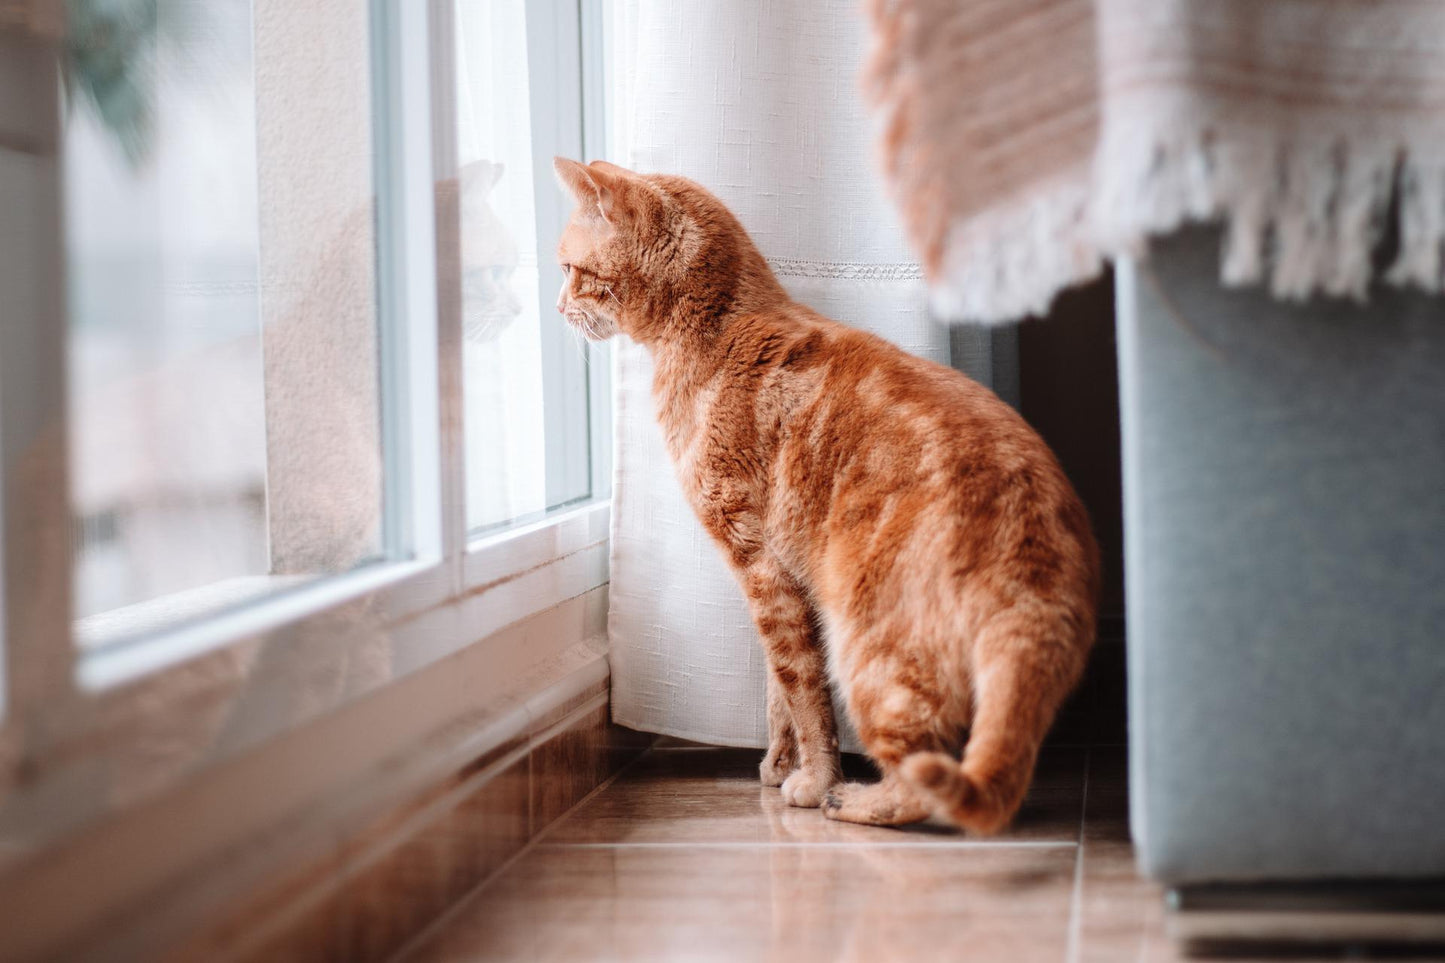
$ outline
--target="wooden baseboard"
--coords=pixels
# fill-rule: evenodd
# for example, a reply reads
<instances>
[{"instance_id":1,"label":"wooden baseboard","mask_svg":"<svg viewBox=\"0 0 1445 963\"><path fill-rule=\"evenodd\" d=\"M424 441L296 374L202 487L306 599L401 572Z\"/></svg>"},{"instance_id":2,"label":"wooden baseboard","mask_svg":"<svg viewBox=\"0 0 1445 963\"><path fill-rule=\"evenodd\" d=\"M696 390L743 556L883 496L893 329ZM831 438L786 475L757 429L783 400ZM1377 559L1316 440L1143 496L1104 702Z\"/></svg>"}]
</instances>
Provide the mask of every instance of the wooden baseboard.
<instances>
[{"instance_id":1,"label":"wooden baseboard","mask_svg":"<svg viewBox=\"0 0 1445 963\"><path fill-rule=\"evenodd\" d=\"M499 746L338 841L332 852L268 885L168 952L167 960L348 962L388 959L495 873L538 835L650 744L654 737L611 725L606 682L560 700L550 721L522 739Z\"/></svg>"},{"instance_id":2,"label":"wooden baseboard","mask_svg":"<svg viewBox=\"0 0 1445 963\"><path fill-rule=\"evenodd\" d=\"M0 882L0 905L5 905L0 960L207 961L367 961L387 958L520 851L533 838L654 740L610 724L608 655L600 639L591 637L507 673L505 688L488 682L495 651L482 643L224 765L202 772L170 792L87 830L57 851L38 854ZM517 632L540 627L524 621Z\"/></svg>"}]
</instances>

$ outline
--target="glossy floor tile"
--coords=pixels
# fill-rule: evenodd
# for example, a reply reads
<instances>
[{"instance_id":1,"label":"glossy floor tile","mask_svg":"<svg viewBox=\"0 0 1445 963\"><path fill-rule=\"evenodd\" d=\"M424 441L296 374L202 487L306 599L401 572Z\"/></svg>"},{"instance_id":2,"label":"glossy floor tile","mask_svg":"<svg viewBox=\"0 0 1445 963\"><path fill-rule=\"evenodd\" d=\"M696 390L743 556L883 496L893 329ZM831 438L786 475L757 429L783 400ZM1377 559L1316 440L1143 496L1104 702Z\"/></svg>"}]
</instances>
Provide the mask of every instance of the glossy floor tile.
<instances>
[{"instance_id":1,"label":"glossy floor tile","mask_svg":"<svg viewBox=\"0 0 1445 963\"><path fill-rule=\"evenodd\" d=\"M758 751L699 748L656 749L630 768L625 776L553 829L546 839L550 843L732 843L772 841L921 843L960 838L949 828L927 824L897 830L826 821L819 812L786 806L777 789L762 787L757 778ZM1086 751L1079 749L1061 749L1044 752L1031 794L1006 838L1073 842L1077 839ZM846 757L845 774L849 779L870 780L877 778L869 764L857 757Z\"/></svg>"},{"instance_id":2,"label":"glossy floor tile","mask_svg":"<svg viewBox=\"0 0 1445 963\"><path fill-rule=\"evenodd\" d=\"M1162 892L1135 874L1128 832L1126 767L1123 748L1047 749L1033 788L1013 830L982 841L933 824L897 831L832 823L815 810L794 810L756 782L757 752L662 744L557 823L540 841L425 935L405 958L410 963L458 963L489 960L564 961L760 960L789 962L941 960L1166 963L1187 958L1165 937ZM849 759L850 777L869 777L866 762ZM1291 960L1343 958L1293 954Z\"/></svg>"},{"instance_id":3,"label":"glossy floor tile","mask_svg":"<svg viewBox=\"0 0 1445 963\"><path fill-rule=\"evenodd\" d=\"M1073 856L1072 847L954 849L849 845L689 847L542 847L520 862L491 895L459 915L420 958L431 960L779 960L898 960L925 959L1062 960L1066 939Z\"/></svg>"}]
</instances>

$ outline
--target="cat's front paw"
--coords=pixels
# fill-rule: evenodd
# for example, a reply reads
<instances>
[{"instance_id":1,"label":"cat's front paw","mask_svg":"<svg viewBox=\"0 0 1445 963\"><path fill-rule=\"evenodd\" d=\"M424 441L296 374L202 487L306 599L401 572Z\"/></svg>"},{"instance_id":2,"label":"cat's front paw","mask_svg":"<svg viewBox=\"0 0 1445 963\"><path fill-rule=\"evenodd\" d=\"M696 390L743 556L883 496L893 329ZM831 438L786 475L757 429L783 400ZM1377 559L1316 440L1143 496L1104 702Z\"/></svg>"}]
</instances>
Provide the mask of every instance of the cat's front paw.
<instances>
[{"instance_id":1,"label":"cat's front paw","mask_svg":"<svg viewBox=\"0 0 1445 963\"><path fill-rule=\"evenodd\" d=\"M793 806L805 808L816 808L821 804L829 789L839 781L839 775L832 767L819 767L811 769L806 768L795 771L782 782L781 791L784 801Z\"/></svg>"}]
</instances>

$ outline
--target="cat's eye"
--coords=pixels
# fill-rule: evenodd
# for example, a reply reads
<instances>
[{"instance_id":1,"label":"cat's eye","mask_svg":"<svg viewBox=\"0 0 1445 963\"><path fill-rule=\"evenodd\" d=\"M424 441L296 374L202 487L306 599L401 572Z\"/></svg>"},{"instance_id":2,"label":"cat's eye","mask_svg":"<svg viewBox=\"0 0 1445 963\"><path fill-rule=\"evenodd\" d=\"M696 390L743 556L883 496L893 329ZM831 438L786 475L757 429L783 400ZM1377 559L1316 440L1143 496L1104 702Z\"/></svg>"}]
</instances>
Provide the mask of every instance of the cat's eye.
<instances>
[{"instance_id":1,"label":"cat's eye","mask_svg":"<svg viewBox=\"0 0 1445 963\"><path fill-rule=\"evenodd\" d=\"M564 276L570 278L572 271L572 265L569 263L562 263L560 266Z\"/></svg>"}]
</instances>

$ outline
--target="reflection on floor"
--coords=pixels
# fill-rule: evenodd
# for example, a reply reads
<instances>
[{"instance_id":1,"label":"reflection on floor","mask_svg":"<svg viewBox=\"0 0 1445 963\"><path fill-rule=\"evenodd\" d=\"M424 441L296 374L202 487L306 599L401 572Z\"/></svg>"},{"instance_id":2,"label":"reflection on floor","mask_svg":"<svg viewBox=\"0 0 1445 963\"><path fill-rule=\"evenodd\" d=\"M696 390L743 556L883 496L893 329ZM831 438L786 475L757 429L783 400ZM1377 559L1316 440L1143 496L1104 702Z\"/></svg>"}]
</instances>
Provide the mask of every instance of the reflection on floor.
<instances>
[{"instance_id":1,"label":"reflection on floor","mask_svg":"<svg viewBox=\"0 0 1445 963\"><path fill-rule=\"evenodd\" d=\"M1136 877L1127 827L1126 769L1123 747L1046 748L1031 794L1010 833L976 840L933 825L891 830L827 822L817 810L792 809L756 781L757 752L662 743L576 809L416 944L407 961L542 960L698 960L859 961L970 960L1024 963L1031 961L1166 961L1182 958L1164 935L1160 889ZM850 759L862 778L867 764Z\"/></svg>"}]
</instances>

